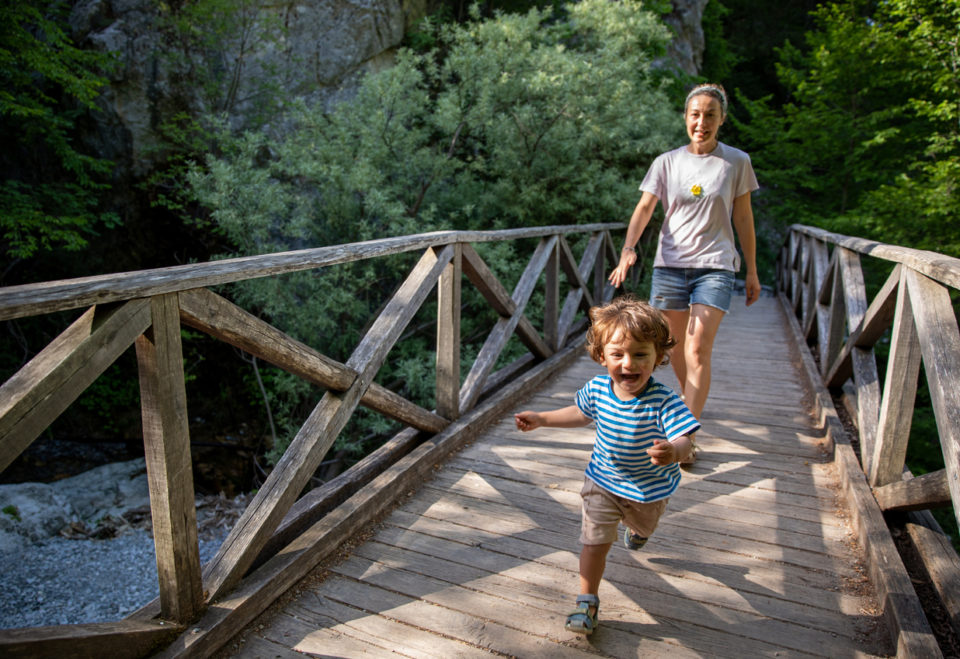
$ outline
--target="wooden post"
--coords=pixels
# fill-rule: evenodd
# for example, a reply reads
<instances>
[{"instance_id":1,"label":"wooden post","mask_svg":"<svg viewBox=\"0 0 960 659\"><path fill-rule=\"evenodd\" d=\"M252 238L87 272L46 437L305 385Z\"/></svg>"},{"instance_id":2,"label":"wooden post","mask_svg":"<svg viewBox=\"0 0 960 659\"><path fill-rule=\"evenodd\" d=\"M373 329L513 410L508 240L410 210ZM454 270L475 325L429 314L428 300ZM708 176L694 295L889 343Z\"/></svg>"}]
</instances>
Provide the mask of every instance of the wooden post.
<instances>
[{"instance_id":1,"label":"wooden post","mask_svg":"<svg viewBox=\"0 0 960 659\"><path fill-rule=\"evenodd\" d=\"M935 416L948 479L948 484L954 504L954 513L960 523L960 425L960 333L948 290L945 286L922 275L913 270L907 270L906 278L922 353L924 366Z\"/></svg>"},{"instance_id":2,"label":"wooden post","mask_svg":"<svg viewBox=\"0 0 960 659\"><path fill-rule=\"evenodd\" d=\"M151 298L152 328L138 338L136 344L140 381L144 443L160 594L162 617L182 624L191 621L200 613L203 601L184 376L177 295L173 293Z\"/></svg>"},{"instance_id":3,"label":"wooden post","mask_svg":"<svg viewBox=\"0 0 960 659\"><path fill-rule=\"evenodd\" d=\"M861 448L861 456L865 472L870 473L871 465L873 461L880 401L879 377L873 347L864 348L854 345L850 351L853 369L853 377L857 393L857 411ZM846 326L851 334L861 326L867 310L867 298L859 254L851 250L838 247L839 253L838 266L840 270L846 315ZM840 353L839 349L836 354L832 354L830 362L824 370L824 375L828 374L833 363Z\"/></svg>"},{"instance_id":4,"label":"wooden post","mask_svg":"<svg viewBox=\"0 0 960 659\"><path fill-rule=\"evenodd\" d=\"M824 282L820 297L821 304L828 303L825 313L827 320L826 332L821 334L819 338L821 375L825 375L829 366L839 353L841 349L846 327L846 306L843 288L844 284L840 262L840 247L836 247L833 256L828 277Z\"/></svg>"},{"instance_id":5,"label":"wooden post","mask_svg":"<svg viewBox=\"0 0 960 659\"><path fill-rule=\"evenodd\" d=\"M66 330L0 387L0 472L15 459L104 371L123 353L150 324L149 304L144 300L133 300L114 308L92 307Z\"/></svg>"},{"instance_id":6,"label":"wooden post","mask_svg":"<svg viewBox=\"0 0 960 659\"><path fill-rule=\"evenodd\" d=\"M460 414L459 402L460 380L461 320L462 246L457 243L452 261L445 267L438 283L438 320L436 364L436 410L439 415L450 420L456 420Z\"/></svg>"},{"instance_id":7,"label":"wooden post","mask_svg":"<svg viewBox=\"0 0 960 659\"><path fill-rule=\"evenodd\" d=\"M325 393L219 549L217 554L205 567L204 576L209 600L216 600L238 583L256 559L347 422L386 358L387 354L437 283L440 276L453 255L453 247L449 246L438 254L429 248L390 300L355 349L345 366L358 374L356 381L347 391Z\"/></svg>"},{"instance_id":8,"label":"wooden post","mask_svg":"<svg viewBox=\"0 0 960 659\"><path fill-rule=\"evenodd\" d=\"M544 311L543 329L545 341L552 351L556 352L559 348L558 322L559 312L559 254L560 246L559 241L551 251L545 268Z\"/></svg>"},{"instance_id":9,"label":"wooden post","mask_svg":"<svg viewBox=\"0 0 960 659\"><path fill-rule=\"evenodd\" d=\"M911 303L905 280L905 268L901 274L901 282L898 291L883 393L880 409L874 456L869 472L870 486L877 487L900 481L904 466L917 390L919 373L922 356L913 316Z\"/></svg>"}]
</instances>

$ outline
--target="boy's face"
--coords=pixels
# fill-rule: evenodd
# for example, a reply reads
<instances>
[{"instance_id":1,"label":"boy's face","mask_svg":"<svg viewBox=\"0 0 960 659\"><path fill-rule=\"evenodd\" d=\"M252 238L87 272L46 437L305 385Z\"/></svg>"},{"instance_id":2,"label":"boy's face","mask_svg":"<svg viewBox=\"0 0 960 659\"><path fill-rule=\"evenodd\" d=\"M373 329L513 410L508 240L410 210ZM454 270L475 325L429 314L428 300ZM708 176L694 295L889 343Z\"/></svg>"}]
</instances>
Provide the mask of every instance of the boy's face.
<instances>
[{"instance_id":1,"label":"boy's face","mask_svg":"<svg viewBox=\"0 0 960 659\"><path fill-rule=\"evenodd\" d=\"M629 400L639 395L643 390L656 367L660 363L662 355L658 355L652 341L640 341L618 329L604 346L601 364L606 367L613 382L614 393L622 400Z\"/></svg>"}]
</instances>

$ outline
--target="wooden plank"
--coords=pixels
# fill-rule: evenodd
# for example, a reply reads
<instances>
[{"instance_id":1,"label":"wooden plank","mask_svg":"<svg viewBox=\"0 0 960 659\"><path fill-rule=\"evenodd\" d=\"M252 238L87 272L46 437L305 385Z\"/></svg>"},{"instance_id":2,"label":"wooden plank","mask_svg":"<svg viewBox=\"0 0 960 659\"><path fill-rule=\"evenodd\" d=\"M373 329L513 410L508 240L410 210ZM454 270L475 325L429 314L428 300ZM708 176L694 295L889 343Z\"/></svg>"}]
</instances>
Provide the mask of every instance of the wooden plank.
<instances>
[{"instance_id":1,"label":"wooden plank","mask_svg":"<svg viewBox=\"0 0 960 659\"><path fill-rule=\"evenodd\" d=\"M294 650L289 649L284 645L255 636L248 636L241 643L230 648L230 656L236 659L263 659L267 658L276 659L303 659L303 654Z\"/></svg>"},{"instance_id":2,"label":"wooden plank","mask_svg":"<svg viewBox=\"0 0 960 659\"><path fill-rule=\"evenodd\" d=\"M355 383L357 376L356 371L310 348L216 294L204 289L180 292L181 317L184 323L317 385L325 389L344 391ZM426 410L376 383L371 383L360 403L389 417L422 430L437 432L450 422L436 413Z\"/></svg>"},{"instance_id":3,"label":"wooden plank","mask_svg":"<svg viewBox=\"0 0 960 659\"><path fill-rule=\"evenodd\" d=\"M914 321L910 297L905 284L900 286L897 298L884 386L884 394L879 413L877 439L869 471L869 481L874 488L896 483L900 480L904 468L917 390L922 354Z\"/></svg>"},{"instance_id":4,"label":"wooden plank","mask_svg":"<svg viewBox=\"0 0 960 659\"><path fill-rule=\"evenodd\" d=\"M939 470L908 480L902 480L874 488L873 492L879 506L883 511L907 511L922 510L940 507L948 507L952 505L946 470Z\"/></svg>"},{"instance_id":5,"label":"wooden plank","mask_svg":"<svg viewBox=\"0 0 960 659\"><path fill-rule=\"evenodd\" d=\"M504 553L505 545L499 545L496 551L414 533L406 533L390 526L351 553L351 557L359 559L357 567L365 564L412 572L456 586L463 585L486 595L504 597L530 607L551 610L553 600L569 600L569 585L576 581L576 557L569 544L560 551L545 551L527 542L530 552L520 555ZM748 601L740 593L717 581L676 576L669 571L658 571L656 559L665 557L660 547L655 545L645 557L643 569L637 570L637 560L621 560L619 551L609 555L609 581L621 589L623 584L641 588L648 593L648 601L671 597L697 599L707 607L717 607L743 614L774 617L780 621L830 633L838 637L853 638L856 632L847 619L827 614L837 612L836 598L824 602L826 609L818 610L807 602L776 596L761 588L756 589ZM653 615L669 615L656 604L648 604L645 608ZM339 573L367 580L363 573L351 573L335 569ZM846 603L852 609L853 599Z\"/></svg>"},{"instance_id":6,"label":"wooden plank","mask_svg":"<svg viewBox=\"0 0 960 659\"><path fill-rule=\"evenodd\" d=\"M381 312L352 354L346 365L360 373L357 382L344 394L326 393L308 418L232 530L204 571L204 584L211 600L215 600L237 584L252 564L288 511L345 425L385 359L387 353L438 281L442 272L453 257L454 247L449 245L438 256L431 250L426 251L410 274Z\"/></svg>"},{"instance_id":7,"label":"wooden plank","mask_svg":"<svg viewBox=\"0 0 960 659\"><path fill-rule=\"evenodd\" d=\"M509 294L479 255L470 245L464 245L463 250L463 269L464 273L485 299L502 318L508 318L514 316L516 309L516 304L511 298ZM516 327L517 335L527 348L539 358L544 359L553 354L549 347L526 317L520 317Z\"/></svg>"},{"instance_id":8,"label":"wooden plank","mask_svg":"<svg viewBox=\"0 0 960 659\"><path fill-rule=\"evenodd\" d=\"M945 287L922 275L910 270L906 278L922 353L924 366L935 416L952 498L954 502L960 501L960 334L948 291ZM960 521L960 505L954 505L955 517Z\"/></svg>"},{"instance_id":9,"label":"wooden plank","mask_svg":"<svg viewBox=\"0 0 960 659\"><path fill-rule=\"evenodd\" d=\"M937 643L909 577L904 567L854 452L813 359L808 352L801 350L800 355L804 374L815 396L815 407L820 422L827 430L841 482L845 502L856 526L859 541L866 551L871 581L877 589L884 616L892 633L898 656L923 657L942 656ZM787 311L789 326L798 344L802 344L801 331L794 317Z\"/></svg>"},{"instance_id":10,"label":"wooden plank","mask_svg":"<svg viewBox=\"0 0 960 659\"><path fill-rule=\"evenodd\" d=\"M0 389L0 472L4 469L24 450L102 373L123 353L150 324L150 304L148 300L135 300L113 309L90 309L3 385Z\"/></svg>"},{"instance_id":11,"label":"wooden plank","mask_svg":"<svg viewBox=\"0 0 960 659\"><path fill-rule=\"evenodd\" d=\"M399 646L404 656L423 659L481 657L491 657L491 653L458 640L450 639L427 630L382 616L369 614L329 598L310 592L302 595L289 609L289 614L270 621L263 635L278 642L290 642L290 636L296 636L294 648L302 652L329 657L333 652L344 657L393 654Z\"/></svg>"},{"instance_id":12,"label":"wooden plank","mask_svg":"<svg viewBox=\"0 0 960 659\"><path fill-rule=\"evenodd\" d=\"M865 463L865 469L869 473L875 445L880 402L879 377L874 354L872 348L855 347L851 353L854 383L856 387L858 398L858 426L861 445L861 456ZM840 252L839 265L842 277L846 314L846 327L851 332L862 324L868 305L860 260L858 253L838 247ZM831 355L831 359L827 366L836 359L836 355Z\"/></svg>"},{"instance_id":13,"label":"wooden plank","mask_svg":"<svg viewBox=\"0 0 960 659\"><path fill-rule=\"evenodd\" d=\"M558 334L560 343L564 344L570 336L578 310L582 309L587 310L594 304L595 299L592 294L587 279L597 261L604 244L604 235L599 233L592 235L584 251L581 263L578 267L567 242L562 239L560 243L562 260L561 261L569 280L574 284L572 289L567 293L558 321Z\"/></svg>"},{"instance_id":14,"label":"wooden plank","mask_svg":"<svg viewBox=\"0 0 960 659\"><path fill-rule=\"evenodd\" d=\"M442 273L438 285L438 312L436 356L436 411L441 417L452 420L458 418L460 413L459 396L461 367L460 363L461 345L461 286L463 273L462 266L462 246L455 245L453 257Z\"/></svg>"},{"instance_id":15,"label":"wooden plank","mask_svg":"<svg viewBox=\"0 0 960 659\"><path fill-rule=\"evenodd\" d=\"M151 299L152 329L137 339L136 346L139 375L144 445L160 594L161 617L184 625L200 613L203 601L187 408L177 295L169 294Z\"/></svg>"},{"instance_id":16,"label":"wooden plank","mask_svg":"<svg viewBox=\"0 0 960 659\"><path fill-rule=\"evenodd\" d=\"M490 231L443 231L271 254L235 258L201 263L0 288L0 320L4 320L199 288L206 288L238 281L324 267L395 254L414 252L454 243L494 242L572 233L580 233L625 229L621 223L584 225L562 225Z\"/></svg>"},{"instance_id":17,"label":"wooden plank","mask_svg":"<svg viewBox=\"0 0 960 659\"><path fill-rule=\"evenodd\" d=\"M760 555L733 550L729 547L707 546L697 539L695 533L685 529L668 533L656 533L643 553L622 555L617 548L608 555L609 562L635 566L637 562L654 573L665 573L701 581L736 583L739 592L777 593L784 598L792 598L811 605L829 608L837 604L836 587L845 577L829 569L834 559L828 556L817 569L793 565L777 560L764 560ZM430 546L430 553L447 560L445 544L465 546L470 553L470 564L483 567L486 554L471 551L474 546L497 555L516 557L518 565L522 563L557 565L563 552L574 552L578 514L570 513L568 524L558 527L523 527L509 521L499 526L496 520L480 520L472 516L456 520L444 514L445 508L437 508L435 516L422 515L416 510L405 507L392 512L384 532L394 531L406 540L412 535L423 535ZM743 583L745 573L750 575L749 583Z\"/></svg>"},{"instance_id":18,"label":"wooden plank","mask_svg":"<svg viewBox=\"0 0 960 659\"><path fill-rule=\"evenodd\" d=\"M398 433L387 442L333 479L309 491L295 502L255 562L254 567L261 565L337 506L341 504L397 461L412 451L425 439L424 434L408 428Z\"/></svg>"},{"instance_id":19,"label":"wooden plank","mask_svg":"<svg viewBox=\"0 0 960 659\"><path fill-rule=\"evenodd\" d=\"M943 605L955 634L960 634L960 559L948 536L928 511L916 511L908 513L908 522L905 527L917 551L921 556L928 576Z\"/></svg>"},{"instance_id":20,"label":"wooden plank","mask_svg":"<svg viewBox=\"0 0 960 659\"><path fill-rule=\"evenodd\" d=\"M228 641L283 593L306 575L319 561L337 548L391 503L398 492L404 492L422 480L438 461L475 437L483 426L501 415L543 380L570 362L580 351L575 348L568 348L503 388L500 392L461 417L433 439L419 447L313 526L293 543L242 581L230 595L209 608L203 618L187 633L180 635L159 657L205 657Z\"/></svg>"},{"instance_id":21,"label":"wooden plank","mask_svg":"<svg viewBox=\"0 0 960 659\"><path fill-rule=\"evenodd\" d=\"M184 324L199 330L325 389L344 391L354 384L357 375L340 364L290 336L210 290L204 288L180 292L179 299L181 318Z\"/></svg>"},{"instance_id":22,"label":"wooden plank","mask_svg":"<svg viewBox=\"0 0 960 659\"><path fill-rule=\"evenodd\" d=\"M555 248L557 237L552 237L541 240L516 286L511 299L515 307L511 315L500 319L488 335L475 360L461 388L460 397L462 409L469 409L475 405L484 387L485 380L491 371L510 337L518 325L539 277ZM470 262L471 267L475 266L468 257L464 263Z\"/></svg>"},{"instance_id":23,"label":"wooden plank","mask_svg":"<svg viewBox=\"0 0 960 659\"><path fill-rule=\"evenodd\" d=\"M560 312L559 291L560 268L559 259L559 240L550 251L544 270L544 314L543 318L544 340L553 352L560 348L560 338L558 332L558 321Z\"/></svg>"},{"instance_id":24,"label":"wooden plank","mask_svg":"<svg viewBox=\"0 0 960 659\"><path fill-rule=\"evenodd\" d=\"M847 326L847 302L845 293L846 283L843 278L845 273L842 268L843 249L838 248L834 250L830 270L830 274L824 284L824 289L830 288L829 298L825 298L825 291L821 290L820 305L828 304L826 333L820 335L819 341L820 349L820 361L822 372L826 370L840 352Z\"/></svg>"},{"instance_id":25,"label":"wooden plank","mask_svg":"<svg viewBox=\"0 0 960 659\"><path fill-rule=\"evenodd\" d=\"M811 267L811 275L806 294L801 321L804 328L804 336L810 341L812 331L820 328L817 324L818 316L817 294L821 283L826 277L829 269L829 256L826 244L819 241L810 241L810 247L812 253L810 257Z\"/></svg>"},{"instance_id":26,"label":"wooden plank","mask_svg":"<svg viewBox=\"0 0 960 659\"><path fill-rule=\"evenodd\" d=\"M156 648L161 647L183 630L180 626L160 621L123 621L118 622L11 629L0 629L0 654L7 659L61 659L65 657L80 659L101 659L105 657L120 659L136 659L150 655Z\"/></svg>"},{"instance_id":27,"label":"wooden plank","mask_svg":"<svg viewBox=\"0 0 960 659\"><path fill-rule=\"evenodd\" d=\"M819 239L865 255L908 266L913 270L945 285L960 289L960 259L933 252L876 242L870 240L833 233L814 227L802 225L791 225L790 231Z\"/></svg>"},{"instance_id":28,"label":"wooden plank","mask_svg":"<svg viewBox=\"0 0 960 659\"><path fill-rule=\"evenodd\" d=\"M898 264L868 308L861 324L853 329L840 354L826 373L824 380L828 387L839 387L853 375L851 354L854 347L873 348L893 322L896 306L897 294L900 284L902 267Z\"/></svg>"}]
</instances>

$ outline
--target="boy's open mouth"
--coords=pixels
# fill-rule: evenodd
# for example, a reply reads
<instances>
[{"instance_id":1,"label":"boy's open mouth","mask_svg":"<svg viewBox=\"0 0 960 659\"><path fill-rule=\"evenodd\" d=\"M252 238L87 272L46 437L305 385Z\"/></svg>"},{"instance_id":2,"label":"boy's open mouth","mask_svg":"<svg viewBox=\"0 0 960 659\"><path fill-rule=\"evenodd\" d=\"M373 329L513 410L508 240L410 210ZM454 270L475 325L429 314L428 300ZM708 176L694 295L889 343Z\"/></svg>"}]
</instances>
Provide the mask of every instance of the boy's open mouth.
<instances>
[{"instance_id":1,"label":"boy's open mouth","mask_svg":"<svg viewBox=\"0 0 960 659\"><path fill-rule=\"evenodd\" d=\"M639 374L634 374L620 373L621 380L629 382L633 382L639 379Z\"/></svg>"}]
</instances>

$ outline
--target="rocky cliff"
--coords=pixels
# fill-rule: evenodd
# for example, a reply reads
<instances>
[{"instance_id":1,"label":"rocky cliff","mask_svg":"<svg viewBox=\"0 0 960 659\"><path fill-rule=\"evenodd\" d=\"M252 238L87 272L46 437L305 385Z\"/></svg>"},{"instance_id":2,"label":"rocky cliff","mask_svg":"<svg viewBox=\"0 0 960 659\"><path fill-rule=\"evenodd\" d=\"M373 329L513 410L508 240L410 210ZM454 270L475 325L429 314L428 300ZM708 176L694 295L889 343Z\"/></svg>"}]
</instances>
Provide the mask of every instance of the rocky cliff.
<instances>
[{"instance_id":1,"label":"rocky cliff","mask_svg":"<svg viewBox=\"0 0 960 659\"><path fill-rule=\"evenodd\" d=\"M406 31L439 3L435 0L290 0L270 3L259 0L214 0L204 3L158 3L153 0L78 0L70 16L74 40L82 46L116 54L118 62L101 100L102 111L84 136L89 148L118 164L117 183L138 180L151 171L159 154L159 130L179 115L192 115L211 110L227 116L234 126L243 126L255 118L268 120L278 98L330 103L349 91L361 73L388 66ZM701 18L707 0L673 0L674 11L665 19L678 35L668 54L668 62L693 75L698 71L704 46Z\"/></svg>"},{"instance_id":2,"label":"rocky cliff","mask_svg":"<svg viewBox=\"0 0 960 659\"><path fill-rule=\"evenodd\" d=\"M176 14L168 10L172 3L158 3L153 0L80 0L72 11L71 26L76 44L116 54L118 62L100 102L103 112L87 141L103 156L131 169L135 177L149 171L157 154L158 130L181 113L222 112L237 126L242 126L258 112L269 112L278 97L302 97L312 102L331 102L363 72L387 65L408 28L427 13L427 0L296 0L268 3L257 0L205 3L211 11L203 13L184 4Z\"/></svg>"}]
</instances>

